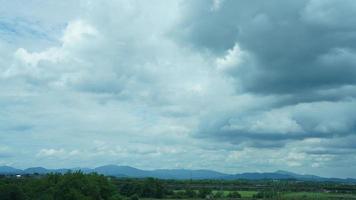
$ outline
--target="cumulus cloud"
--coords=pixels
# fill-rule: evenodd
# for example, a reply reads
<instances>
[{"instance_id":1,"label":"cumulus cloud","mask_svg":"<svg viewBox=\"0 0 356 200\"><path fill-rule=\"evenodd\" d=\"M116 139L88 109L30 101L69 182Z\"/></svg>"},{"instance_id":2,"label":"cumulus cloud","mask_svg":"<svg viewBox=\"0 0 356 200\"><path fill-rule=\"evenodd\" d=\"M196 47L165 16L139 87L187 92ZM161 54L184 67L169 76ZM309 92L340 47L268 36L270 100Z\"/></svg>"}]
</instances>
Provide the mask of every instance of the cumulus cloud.
<instances>
[{"instance_id":1,"label":"cumulus cloud","mask_svg":"<svg viewBox=\"0 0 356 200\"><path fill-rule=\"evenodd\" d=\"M267 111L247 113L235 113L218 124L208 124L209 128L205 129L201 134L207 137L225 137L226 139L240 143L255 141L268 141L272 144L275 143L278 147L283 140L303 140L309 138L322 138L343 137L355 134L355 118L353 117L355 101L348 101L346 102L323 102L303 103L296 105L277 108Z\"/></svg>"},{"instance_id":2,"label":"cumulus cloud","mask_svg":"<svg viewBox=\"0 0 356 200\"><path fill-rule=\"evenodd\" d=\"M319 175L330 175L356 161L352 154L356 149L353 144L356 127L355 120L356 55L354 18L355 4L350 0L333 0L323 1L313 0L287 1L277 0L262 2L257 0L171 1L156 0L152 2L123 0L94 2L84 0L80 1L46 2L32 1L26 3L29 8L34 8L36 12L21 6L22 12L2 12L6 20L0 20L0 106L0 139L13 149L25 146L26 150L0 158L0 162L23 166L42 165L53 167L52 159L62 159L63 167L83 165L90 166L112 163L132 165L144 168L208 168L231 172L258 170L266 171L287 168L301 173L313 168ZM15 9L19 1L14 1L6 7ZM342 176L351 176L350 170L343 170ZM44 10L37 10L40 2ZM61 15L52 14L59 11Z\"/></svg>"},{"instance_id":3,"label":"cumulus cloud","mask_svg":"<svg viewBox=\"0 0 356 200\"><path fill-rule=\"evenodd\" d=\"M204 8L204 1L199 1L191 5L192 9L187 10L187 19L181 23L182 32L178 36L179 40L183 39L197 47L203 47L218 54L233 50L235 44L238 43L242 50L248 52L254 56L257 70L251 70L249 64L243 65L238 72L230 73L248 91L259 93L286 93L291 94L328 87L339 87L346 84L355 84L354 76L355 70L346 66L334 63L333 67L327 67L322 63L318 62L319 58L328 52L335 53L335 49L348 49L338 53L340 57L347 52L352 52L354 48L353 44L355 39L352 35L355 30L350 16L346 13L352 13L354 7L352 2L348 1L339 2L335 1L282 1L264 2L252 1L248 3L240 1L224 1L220 10L214 13ZM327 24L321 27L312 24L308 18L321 18L326 21L332 23L332 20L342 21L343 27L334 24ZM329 17L319 17L316 11L311 12L310 9L326 12ZM331 8L330 12L323 7ZM228 31L228 35L221 34ZM279 9L281 7L286 9Z\"/></svg>"},{"instance_id":4,"label":"cumulus cloud","mask_svg":"<svg viewBox=\"0 0 356 200\"><path fill-rule=\"evenodd\" d=\"M213 12L204 7L205 3L201 1L191 3L187 2L186 17L180 25L181 30L177 36L179 41L183 40L192 44L194 48L207 49L218 57L217 62L217 69L225 69L224 74L231 78L238 92L249 93L265 96L275 96L276 100L274 105L266 110L242 112L238 111L230 116L222 123L208 131L217 137L224 135L230 139L236 137L240 142L242 137L261 139L267 134L274 139L289 139L315 137L329 137L330 135L351 134L355 133L354 120L347 110L352 110L354 102L352 93L344 93L333 97L320 95L326 91L350 86L355 84L354 49L352 45L354 38L349 36L355 30L350 15L354 8L354 3L348 1L338 2L332 1L282 1L264 2L252 1L248 3L241 1L224 1L218 10ZM335 110L336 117L326 117L330 109ZM227 31L230 37L220 34ZM275 5L281 6L286 9L278 9ZM335 21L344 21L341 26ZM214 29L223 31L212 31Z\"/></svg>"}]
</instances>

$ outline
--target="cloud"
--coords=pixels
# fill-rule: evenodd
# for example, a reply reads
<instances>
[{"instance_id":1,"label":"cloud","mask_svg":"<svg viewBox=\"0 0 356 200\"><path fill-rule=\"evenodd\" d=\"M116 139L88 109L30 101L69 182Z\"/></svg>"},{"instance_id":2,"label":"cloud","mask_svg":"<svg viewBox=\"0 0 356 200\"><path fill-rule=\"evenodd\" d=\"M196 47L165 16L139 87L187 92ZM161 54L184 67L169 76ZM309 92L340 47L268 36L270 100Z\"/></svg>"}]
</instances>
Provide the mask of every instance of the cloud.
<instances>
[{"instance_id":1,"label":"cloud","mask_svg":"<svg viewBox=\"0 0 356 200\"><path fill-rule=\"evenodd\" d=\"M37 53L30 53L26 50L22 48L21 48L16 51L15 56L16 57L26 65L33 66L37 66L39 61L45 61L56 62L61 59L62 55L61 57L60 52L57 51L57 49L49 49L48 51Z\"/></svg>"},{"instance_id":2,"label":"cloud","mask_svg":"<svg viewBox=\"0 0 356 200\"><path fill-rule=\"evenodd\" d=\"M294 171L330 175L342 170L342 177L353 176L347 166L356 162L353 154L355 147L352 143L355 133L355 54L353 17L354 3L350 1L315 1L311 0L291 1L274 0L270 2L233 0L213 1L170 1L156 0L152 2L123 0L94 2L85 0L81 1L46 2L32 1L16 10L19 1L6 2L7 7L14 12L3 11L4 18L0 22L0 139L16 152L0 159L0 163L9 163L21 167L40 165L58 167L52 160L61 159L61 167L94 166L111 163L131 165L143 168L209 168L229 172L256 171L272 171L285 168ZM11 27L19 34L11 33Z\"/></svg>"},{"instance_id":3,"label":"cloud","mask_svg":"<svg viewBox=\"0 0 356 200\"><path fill-rule=\"evenodd\" d=\"M349 84L355 84L354 74L355 70L346 63L329 62L327 67L324 62L319 62L319 58L330 52L339 56L347 56L346 54L354 51L353 42L356 38L351 35L355 30L350 15L355 10L354 3L346 0L341 3L337 1L276 1L265 3L261 3L257 1L251 1L247 3L242 1L224 1L220 9L215 12L205 9L203 0L195 3L190 3L191 8L186 11L186 18L181 24L182 31L178 38L188 42L198 48L203 47L217 54L233 51L234 45L238 44L243 52L247 52L254 57L253 61L255 69L251 69L251 64L241 65L239 69L230 74L247 91L262 94L302 94L306 91L324 88L334 88ZM318 26L311 22L321 18L326 21L322 27ZM336 25L335 21L343 21L342 26ZM276 5L286 9L277 9Z\"/></svg>"},{"instance_id":4,"label":"cloud","mask_svg":"<svg viewBox=\"0 0 356 200\"><path fill-rule=\"evenodd\" d=\"M331 28L331 29L335 28L340 29L338 28L343 28L347 29L352 28L349 24L355 23L355 19L352 17L356 7L356 3L350 0L345 0L340 3L334 0L328 0L324 1L320 0L312 0L308 2L308 3L302 13L302 18L311 24L320 26L327 29Z\"/></svg>"},{"instance_id":5,"label":"cloud","mask_svg":"<svg viewBox=\"0 0 356 200\"><path fill-rule=\"evenodd\" d=\"M62 43L63 41L63 46L66 47L74 45L77 43L84 42L82 41L86 38L89 39L92 37L94 37L99 34L97 30L95 28L81 20L75 20L77 21L73 21L68 24L61 39Z\"/></svg>"},{"instance_id":6,"label":"cloud","mask_svg":"<svg viewBox=\"0 0 356 200\"><path fill-rule=\"evenodd\" d=\"M282 146L292 140L304 140L310 138L324 138L343 137L355 134L355 119L353 115L355 104L354 100L347 102L321 102L307 103L284 107L261 112L247 113L241 113L226 119L220 123L216 124L202 124L206 127L200 135L207 137L225 138L225 139L235 143L250 143L262 147L270 147L274 145L278 146ZM333 116L328 114L333 112Z\"/></svg>"},{"instance_id":7,"label":"cloud","mask_svg":"<svg viewBox=\"0 0 356 200\"><path fill-rule=\"evenodd\" d=\"M256 140L287 140L302 139L312 137L329 137L337 135L346 135L354 133L353 117L346 111L352 109L354 102L352 92L327 96L321 94L335 89L355 86L354 48L351 44L355 37L344 37L354 31L354 27L349 15L354 8L353 3L348 1L339 2L333 1L274 1L269 3L234 1L225 1L220 5L220 9L213 12L205 7L206 3L200 1L192 3L186 2L184 8L186 16L180 24L182 31L178 31L177 40L188 42L196 49L207 49L218 57L216 67L231 79L238 93L248 93L265 96L275 96L275 102L273 106L259 111L253 110L241 111L237 110L225 119L220 119L221 124L201 130L217 137L225 137L229 140L236 137L236 141L244 142L244 137ZM333 22L341 19L346 19L341 27ZM331 108L337 117L326 117ZM286 8L282 10L271 5L278 5ZM207 123L203 121L201 126L206 127ZM227 31L229 35L220 35ZM321 23L320 19L326 20Z\"/></svg>"},{"instance_id":8,"label":"cloud","mask_svg":"<svg viewBox=\"0 0 356 200\"><path fill-rule=\"evenodd\" d=\"M64 154L64 149L58 149L60 150L52 149L42 149L38 152L37 156L39 157L46 156L59 156Z\"/></svg>"}]
</instances>

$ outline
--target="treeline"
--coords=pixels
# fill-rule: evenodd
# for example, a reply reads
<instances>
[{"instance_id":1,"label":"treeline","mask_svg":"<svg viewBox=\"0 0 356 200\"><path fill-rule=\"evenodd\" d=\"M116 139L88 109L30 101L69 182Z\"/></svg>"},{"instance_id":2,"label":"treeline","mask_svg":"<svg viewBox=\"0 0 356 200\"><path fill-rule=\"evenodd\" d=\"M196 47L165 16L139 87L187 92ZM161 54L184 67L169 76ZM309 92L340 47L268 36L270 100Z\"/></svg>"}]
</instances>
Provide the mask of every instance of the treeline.
<instances>
[{"instance_id":1,"label":"treeline","mask_svg":"<svg viewBox=\"0 0 356 200\"><path fill-rule=\"evenodd\" d=\"M156 179L151 178L147 178L145 179L113 179L112 182L116 186L118 191L120 195L127 197L132 197L136 195L139 197L148 198L162 198L168 195L172 194L172 191L167 188L163 181Z\"/></svg>"},{"instance_id":2,"label":"treeline","mask_svg":"<svg viewBox=\"0 0 356 200\"><path fill-rule=\"evenodd\" d=\"M74 172L76 173L56 174L50 174L38 177L30 177L12 178L4 177L0 179L0 199L3 200L121 200L122 198L118 192L115 185L106 177L96 174L84 174L80 172Z\"/></svg>"},{"instance_id":3,"label":"treeline","mask_svg":"<svg viewBox=\"0 0 356 200\"><path fill-rule=\"evenodd\" d=\"M145 179L114 179L113 182L118 188L120 195L128 197L132 197L136 195L143 198L154 198L158 199L162 198L181 199L197 199L195 198L203 199L208 197L215 198L241 198L241 195L236 191L224 192L220 191L214 191L208 187L202 187L193 189L190 185L190 181L186 181L187 183L184 188L175 188L167 183L172 183L172 180L162 180L150 178Z\"/></svg>"},{"instance_id":4,"label":"treeline","mask_svg":"<svg viewBox=\"0 0 356 200\"><path fill-rule=\"evenodd\" d=\"M166 185L171 189L176 190L183 190L187 188L191 188L197 190L204 187L213 190L238 191L255 191L268 192L272 191L287 192L327 192L331 193L352 194L356 194L356 184L347 183L327 182L304 181L288 180L163 180Z\"/></svg>"},{"instance_id":5,"label":"treeline","mask_svg":"<svg viewBox=\"0 0 356 200\"><path fill-rule=\"evenodd\" d=\"M158 199L202 199L206 198L213 199L239 199L242 195L237 191L253 191L257 193L252 197L258 199L280 199L281 194L288 192L303 191L343 193L356 194L356 185L344 184L309 182L275 181L235 181L213 180L162 180L151 178L138 179L107 177L93 173L94 174L84 174L80 172L60 174L36 175L17 177L12 177L0 176L0 200L99 200L137 200L141 198Z\"/></svg>"},{"instance_id":6,"label":"treeline","mask_svg":"<svg viewBox=\"0 0 356 200\"><path fill-rule=\"evenodd\" d=\"M166 181L152 178L138 179L119 179L112 177L107 177L93 173L94 174L85 174L81 172L73 172L75 173L41 175L18 177L0 177L0 200L137 200L141 198L153 198L157 199L166 198L179 199L194 198L198 198L202 199L207 198L240 198L241 196L237 191L225 192L214 192L211 188L205 187L193 189L188 186L181 190L175 190L168 186Z\"/></svg>"}]
</instances>

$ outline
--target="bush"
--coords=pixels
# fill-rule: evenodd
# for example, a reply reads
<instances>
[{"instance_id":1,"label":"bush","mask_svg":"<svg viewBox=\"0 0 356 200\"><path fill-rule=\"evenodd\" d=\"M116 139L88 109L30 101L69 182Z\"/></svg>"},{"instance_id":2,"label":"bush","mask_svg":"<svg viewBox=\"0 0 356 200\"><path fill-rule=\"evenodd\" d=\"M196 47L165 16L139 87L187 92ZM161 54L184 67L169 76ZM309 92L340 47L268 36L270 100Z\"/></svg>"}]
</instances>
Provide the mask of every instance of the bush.
<instances>
[{"instance_id":1,"label":"bush","mask_svg":"<svg viewBox=\"0 0 356 200\"><path fill-rule=\"evenodd\" d=\"M205 198L212 193L212 190L209 188L203 188L199 190L198 197L201 198Z\"/></svg>"},{"instance_id":2,"label":"bush","mask_svg":"<svg viewBox=\"0 0 356 200\"><path fill-rule=\"evenodd\" d=\"M174 192L173 198L179 199L183 199L186 198L186 194L185 191L176 191L178 192Z\"/></svg>"},{"instance_id":3,"label":"bush","mask_svg":"<svg viewBox=\"0 0 356 200\"><path fill-rule=\"evenodd\" d=\"M131 200L139 200L139 198L137 194L133 195L128 199Z\"/></svg>"},{"instance_id":4,"label":"bush","mask_svg":"<svg viewBox=\"0 0 356 200\"><path fill-rule=\"evenodd\" d=\"M241 198L241 194L239 192L235 191L231 192L230 191L228 195L227 196L227 197L232 198Z\"/></svg>"},{"instance_id":5,"label":"bush","mask_svg":"<svg viewBox=\"0 0 356 200\"><path fill-rule=\"evenodd\" d=\"M268 199L272 199L276 197L277 195L277 194L271 191L263 191L259 192L257 194L253 195L253 198L261 198L266 199L264 198Z\"/></svg>"},{"instance_id":6,"label":"bush","mask_svg":"<svg viewBox=\"0 0 356 200\"><path fill-rule=\"evenodd\" d=\"M218 191L213 195L215 199L216 198L223 198L224 197L224 193L222 191Z\"/></svg>"},{"instance_id":7,"label":"bush","mask_svg":"<svg viewBox=\"0 0 356 200\"><path fill-rule=\"evenodd\" d=\"M123 200L124 199L121 195L117 194L115 195L112 196L112 198L111 196L109 200Z\"/></svg>"},{"instance_id":8,"label":"bush","mask_svg":"<svg viewBox=\"0 0 356 200\"><path fill-rule=\"evenodd\" d=\"M184 196L188 198L196 198L197 196L197 195L196 191L191 189L192 188L189 188L185 190Z\"/></svg>"}]
</instances>

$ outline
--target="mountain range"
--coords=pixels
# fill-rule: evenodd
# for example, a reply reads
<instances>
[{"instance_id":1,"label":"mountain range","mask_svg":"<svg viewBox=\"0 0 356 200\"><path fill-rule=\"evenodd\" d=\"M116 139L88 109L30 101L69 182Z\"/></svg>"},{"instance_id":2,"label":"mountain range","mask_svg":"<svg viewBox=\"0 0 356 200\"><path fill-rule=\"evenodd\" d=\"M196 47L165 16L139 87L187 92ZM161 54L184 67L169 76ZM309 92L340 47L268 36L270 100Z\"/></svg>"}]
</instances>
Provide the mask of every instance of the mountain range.
<instances>
[{"instance_id":1,"label":"mountain range","mask_svg":"<svg viewBox=\"0 0 356 200\"><path fill-rule=\"evenodd\" d=\"M23 170L7 166L0 166L0 174L4 175L27 174L36 174L59 173L65 173L69 171L81 171L85 173L90 173L94 172L108 176L120 177L124 177L141 178L150 177L162 179L211 179L234 180L242 179L247 180L261 180L265 179L276 180L288 180L286 179L305 181L327 181L349 183L356 183L356 179L346 178L348 179L334 178L326 178L318 176L312 175L306 175L298 174L291 172L279 170L274 172L268 172L260 173L254 172L250 173L230 174L223 173L211 170L199 170L177 169L167 169L147 170L143 170L135 168L128 166L107 165L94 168L78 168L64 169L66 168L58 169L48 169L41 167L36 167L28 168Z\"/></svg>"}]
</instances>

